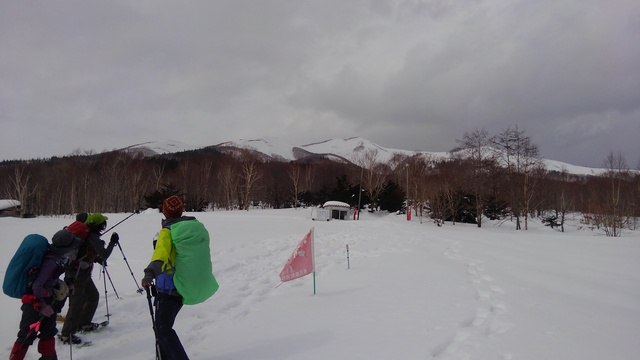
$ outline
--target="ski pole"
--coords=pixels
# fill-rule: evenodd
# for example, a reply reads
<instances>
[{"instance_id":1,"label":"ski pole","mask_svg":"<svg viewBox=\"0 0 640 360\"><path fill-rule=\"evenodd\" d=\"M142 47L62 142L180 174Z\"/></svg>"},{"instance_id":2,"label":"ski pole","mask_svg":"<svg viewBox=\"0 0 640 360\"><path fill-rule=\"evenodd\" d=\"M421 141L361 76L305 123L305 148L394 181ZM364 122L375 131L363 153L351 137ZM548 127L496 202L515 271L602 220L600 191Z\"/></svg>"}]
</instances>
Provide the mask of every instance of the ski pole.
<instances>
[{"instance_id":1,"label":"ski pole","mask_svg":"<svg viewBox=\"0 0 640 360\"><path fill-rule=\"evenodd\" d=\"M29 326L29 330L22 341L21 341L20 345L15 351L10 354L9 360L13 359L16 354L22 349L25 343L32 335L36 335L37 336L38 331L39 332L41 321L44 320L45 316L41 316L39 320Z\"/></svg>"},{"instance_id":2,"label":"ski pole","mask_svg":"<svg viewBox=\"0 0 640 360\"><path fill-rule=\"evenodd\" d=\"M159 343L156 326L155 323L154 312L152 303L151 298L151 294L150 287L154 285L152 285L150 286L145 286L150 313L152 322L152 326L154 333L155 340L156 360L161 360L162 356L161 355Z\"/></svg>"},{"instance_id":3,"label":"ski pole","mask_svg":"<svg viewBox=\"0 0 640 360\"><path fill-rule=\"evenodd\" d=\"M139 209L136 209L136 210L119 222L112 226L108 229L101 233L101 235L103 235L107 233L117 226L125 221L134 215L140 213Z\"/></svg>"},{"instance_id":4,"label":"ski pole","mask_svg":"<svg viewBox=\"0 0 640 360\"><path fill-rule=\"evenodd\" d=\"M137 288L138 288L137 292L142 295L143 291L138 284L138 281L137 281L129 264L122 248L118 240L117 244L122 254L123 258L129 269Z\"/></svg>"},{"instance_id":5,"label":"ski pole","mask_svg":"<svg viewBox=\"0 0 640 360\"><path fill-rule=\"evenodd\" d=\"M122 299L119 296L115 287L108 271L106 267L107 266L104 266L104 270L111 284L112 288L113 289L115 294L118 299Z\"/></svg>"},{"instance_id":6,"label":"ski pole","mask_svg":"<svg viewBox=\"0 0 640 360\"><path fill-rule=\"evenodd\" d=\"M110 319L110 315L108 307L108 295L106 283L106 268L103 264L102 266L103 280L105 295L106 314L107 320L108 322Z\"/></svg>"}]
</instances>

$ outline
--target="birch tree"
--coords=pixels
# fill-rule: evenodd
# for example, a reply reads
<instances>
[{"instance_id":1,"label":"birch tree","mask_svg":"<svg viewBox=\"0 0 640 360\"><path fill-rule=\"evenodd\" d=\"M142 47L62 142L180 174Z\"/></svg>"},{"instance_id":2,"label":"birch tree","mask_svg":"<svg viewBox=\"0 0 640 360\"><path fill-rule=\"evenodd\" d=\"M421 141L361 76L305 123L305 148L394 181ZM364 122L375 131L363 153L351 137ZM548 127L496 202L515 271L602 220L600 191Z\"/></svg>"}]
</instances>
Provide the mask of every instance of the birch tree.
<instances>
[{"instance_id":1,"label":"birch tree","mask_svg":"<svg viewBox=\"0 0 640 360\"><path fill-rule=\"evenodd\" d=\"M26 166L22 164L15 166L13 174L10 178L10 183L13 189L8 193L13 193L13 195L20 203L19 211L20 217L24 217L25 214L29 213L29 203L30 199L37 190L37 185L33 186L31 183L31 174L27 171Z\"/></svg>"},{"instance_id":2,"label":"birch tree","mask_svg":"<svg viewBox=\"0 0 640 360\"><path fill-rule=\"evenodd\" d=\"M250 206L252 193L255 189L257 182L262 176L260 169L260 161L254 156L248 153L244 153L240 162L240 175L242 182L242 205L243 209L248 211Z\"/></svg>"},{"instance_id":3,"label":"birch tree","mask_svg":"<svg viewBox=\"0 0 640 360\"><path fill-rule=\"evenodd\" d=\"M298 195L300 191L299 187L301 178L301 166L294 164L290 164L288 171L288 177L292 180L293 188L294 205L294 209L297 209L298 201Z\"/></svg>"}]
</instances>

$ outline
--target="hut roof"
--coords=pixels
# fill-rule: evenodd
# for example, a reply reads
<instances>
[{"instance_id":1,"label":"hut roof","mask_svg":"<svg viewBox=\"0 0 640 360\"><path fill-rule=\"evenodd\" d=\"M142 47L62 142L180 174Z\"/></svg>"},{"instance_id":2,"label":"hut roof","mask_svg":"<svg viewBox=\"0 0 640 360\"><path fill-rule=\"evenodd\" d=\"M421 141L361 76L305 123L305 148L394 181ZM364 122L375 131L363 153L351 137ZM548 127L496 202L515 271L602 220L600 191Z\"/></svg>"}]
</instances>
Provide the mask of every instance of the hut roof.
<instances>
[{"instance_id":1,"label":"hut roof","mask_svg":"<svg viewBox=\"0 0 640 360\"><path fill-rule=\"evenodd\" d=\"M328 201L324 203L323 207L335 207L349 209L352 207L348 204L343 202L337 201Z\"/></svg>"},{"instance_id":2,"label":"hut roof","mask_svg":"<svg viewBox=\"0 0 640 360\"><path fill-rule=\"evenodd\" d=\"M15 200L4 199L0 199L0 210L12 209L13 208L21 205L19 201Z\"/></svg>"}]
</instances>

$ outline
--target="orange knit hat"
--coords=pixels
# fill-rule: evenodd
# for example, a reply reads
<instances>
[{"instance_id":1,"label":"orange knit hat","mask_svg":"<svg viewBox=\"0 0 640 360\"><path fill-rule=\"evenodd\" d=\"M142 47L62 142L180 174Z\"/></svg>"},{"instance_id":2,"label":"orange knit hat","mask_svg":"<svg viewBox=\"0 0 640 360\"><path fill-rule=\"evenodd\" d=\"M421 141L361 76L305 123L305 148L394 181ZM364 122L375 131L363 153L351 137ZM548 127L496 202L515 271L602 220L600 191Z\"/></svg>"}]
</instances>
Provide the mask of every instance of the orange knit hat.
<instances>
[{"instance_id":1,"label":"orange knit hat","mask_svg":"<svg viewBox=\"0 0 640 360\"><path fill-rule=\"evenodd\" d=\"M184 205L181 199L178 196L174 195L163 201L163 205L162 212L166 218L171 218L180 217L182 214L184 209Z\"/></svg>"}]
</instances>

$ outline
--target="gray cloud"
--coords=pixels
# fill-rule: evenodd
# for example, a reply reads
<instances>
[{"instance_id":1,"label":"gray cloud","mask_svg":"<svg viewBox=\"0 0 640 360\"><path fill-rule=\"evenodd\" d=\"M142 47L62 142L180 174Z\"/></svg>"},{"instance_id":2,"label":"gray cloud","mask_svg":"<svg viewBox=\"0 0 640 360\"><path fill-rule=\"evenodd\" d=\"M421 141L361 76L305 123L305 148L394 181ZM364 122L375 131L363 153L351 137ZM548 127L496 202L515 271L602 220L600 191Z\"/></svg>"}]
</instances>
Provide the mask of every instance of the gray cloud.
<instances>
[{"instance_id":1,"label":"gray cloud","mask_svg":"<svg viewBox=\"0 0 640 360\"><path fill-rule=\"evenodd\" d=\"M389 148L447 151L468 131L483 127L494 134L514 124L526 130L547 158L588 166L600 166L609 151L622 151L632 168L640 161L640 48L635 38L640 31L640 4L630 0L616 0L603 4L597 0L525 1L299 1L85 2L58 1L35 4L10 0L0 4L0 122L0 158L27 158L69 154L74 148L101 150L168 138L195 145L208 145L239 138L280 137L292 143L302 144L338 137L362 136Z\"/></svg>"}]
</instances>

